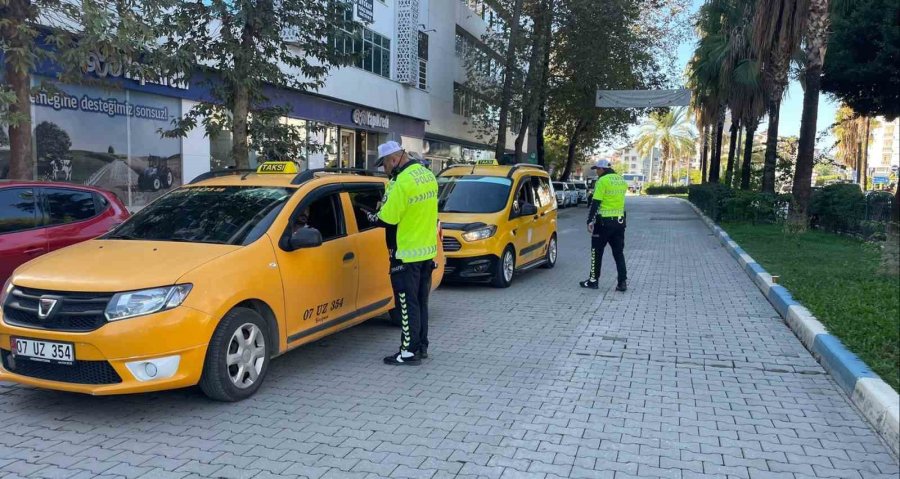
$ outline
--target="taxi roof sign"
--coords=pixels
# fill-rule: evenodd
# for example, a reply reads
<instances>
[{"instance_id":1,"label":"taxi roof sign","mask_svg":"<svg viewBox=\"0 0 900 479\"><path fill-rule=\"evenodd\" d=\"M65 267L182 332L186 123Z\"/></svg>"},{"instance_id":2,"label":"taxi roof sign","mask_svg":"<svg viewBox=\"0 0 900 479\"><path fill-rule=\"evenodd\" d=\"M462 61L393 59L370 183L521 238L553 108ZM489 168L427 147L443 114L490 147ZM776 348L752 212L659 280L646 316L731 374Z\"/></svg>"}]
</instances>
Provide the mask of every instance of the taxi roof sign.
<instances>
[{"instance_id":1,"label":"taxi roof sign","mask_svg":"<svg viewBox=\"0 0 900 479\"><path fill-rule=\"evenodd\" d=\"M481 166L499 166L498 160L494 159L482 159L476 161L475 164Z\"/></svg>"},{"instance_id":2,"label":"taxi roof sign","mask_svg":"<svg viewBox=\"0 0 900 479\"><path fill-rule=\"evenodd\" d=\"M260 164L257 170L257 174L295 174L299 173L299 170L294 162L288 161L271 161Z\"/></svg>"}]
</instances>

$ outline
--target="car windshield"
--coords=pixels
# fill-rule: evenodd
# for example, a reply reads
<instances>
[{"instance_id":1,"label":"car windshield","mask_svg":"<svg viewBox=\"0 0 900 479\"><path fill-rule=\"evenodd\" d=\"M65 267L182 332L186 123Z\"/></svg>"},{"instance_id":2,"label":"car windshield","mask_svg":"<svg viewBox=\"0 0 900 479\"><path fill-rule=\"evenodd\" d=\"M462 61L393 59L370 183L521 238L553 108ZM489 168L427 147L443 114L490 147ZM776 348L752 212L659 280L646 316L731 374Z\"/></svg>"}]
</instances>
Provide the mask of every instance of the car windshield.
<instances>
[{"instance_id":1,"label":"car windshield","mask_svg":"<svg viewBox=\"0 0 900 479\"><path fill-rule=\"evenodd\" d=\"M557 182L553 182L553 186L555 190L560 191L564 191L566 188L564 184L565 183Z\"/></svg>"},{"instance_id":2,"label":"car windshield","mask_svg":"<svg viewBox=\"0 0 900 479\"><path fill-rule=\"evenodd\" d=\"M587 189L586 188L586 185L581 183L575 183L574 185L576 189L583 190Z\"/></svg>"},{"instance_id":3,"label":"car windshield","mask_svg":"<svg viewBox=\"0 0 900 479\"><path fill-rule=\"evenodd\" d=\"M109 239L191 242L236 245L247 244L261 237L295 190L288 188L240 186L190 187L178 189L162 197L138 212L126 222L102 238Z\"/></svg>"},{"instance_id":4,"label":"car windshield","mask_svg":"<svg viewBox=\"0 0 900 479\"><path fill-rule=\"evenodd\" d=\"M442 176L438 178L439 188L439 195L438 206L439 212L450 213L491 213L500 211L506 206L512 183L510 179L500 177L480 176Z\"/></svg>"}]
</instances>

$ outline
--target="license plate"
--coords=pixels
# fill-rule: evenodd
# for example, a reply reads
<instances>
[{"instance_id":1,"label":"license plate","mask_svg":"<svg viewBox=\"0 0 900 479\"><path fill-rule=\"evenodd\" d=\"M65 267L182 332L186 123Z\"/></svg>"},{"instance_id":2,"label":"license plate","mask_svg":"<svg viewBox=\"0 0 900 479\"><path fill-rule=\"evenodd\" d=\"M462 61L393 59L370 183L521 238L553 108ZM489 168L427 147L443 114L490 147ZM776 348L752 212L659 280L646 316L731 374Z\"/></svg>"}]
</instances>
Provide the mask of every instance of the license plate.
<instances>
[{"instance_id":1,"label":"license plate","mask_svg":"<svg viewBox=\"0 0 900 479\"><path fill-rule=\"evenodd\" d=\"M21 338L11 338L11 344L12 354L17 357L23 357L35 361L55 363L70 364L74 361L74 346L70 343L63 343Z\"/></svg>"}]
</instances>

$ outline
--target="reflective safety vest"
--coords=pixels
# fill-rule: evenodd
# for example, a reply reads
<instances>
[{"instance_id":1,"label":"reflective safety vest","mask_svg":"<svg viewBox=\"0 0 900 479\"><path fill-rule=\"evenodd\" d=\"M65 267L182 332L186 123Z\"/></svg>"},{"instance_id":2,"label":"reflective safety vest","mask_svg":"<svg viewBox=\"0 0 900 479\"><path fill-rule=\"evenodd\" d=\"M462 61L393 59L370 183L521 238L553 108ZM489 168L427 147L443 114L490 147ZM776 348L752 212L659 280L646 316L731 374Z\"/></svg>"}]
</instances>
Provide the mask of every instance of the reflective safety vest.
<instances>
[{"instance_id":1,"label":"reflective safety vest","mask_svg":"<svg viewBox=\"0 0 900 479\"><path fill-rule=\"evenodd\" d=\"M628 183L619 174L613 173L608 173L599 178L596 182L593 200L600 200L600 209L598 213L599 217L617 217L624 216L625 212L625 197L628 187Z\"/></svg>"},{"instance_id":2,"label":"reflective safety vest","mask_svg":"<svg viewBox=\"0 0 900 479\"><path fill-rule=\"evenodd\" d=\"M438 185L434 174L420 163L413 162L405 166L387 187L383 204L378 213L379 219L385 223L397 226L396 238L397 246L395 258L405 263L424 261L435 258L437 254L438 194Z\"/></svg>"}]
</instances>

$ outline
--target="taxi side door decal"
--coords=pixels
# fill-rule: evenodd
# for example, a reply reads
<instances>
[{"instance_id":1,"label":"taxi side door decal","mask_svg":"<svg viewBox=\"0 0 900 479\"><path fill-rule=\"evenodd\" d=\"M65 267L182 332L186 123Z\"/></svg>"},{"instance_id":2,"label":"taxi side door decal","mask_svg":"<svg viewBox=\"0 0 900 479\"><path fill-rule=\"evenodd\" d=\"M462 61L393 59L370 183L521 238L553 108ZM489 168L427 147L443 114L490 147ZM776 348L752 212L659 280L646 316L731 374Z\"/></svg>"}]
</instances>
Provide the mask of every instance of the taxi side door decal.
<instances>
[{"instance_id":1,"label":"taxi side door decal","mask_svg":"<svg viewBox=\"0 0 900 479\"><path fill-rule=\"evenodd\" d=\"M287 342L293 342L303 338L331 328L382 308L390 303L393 298L387 298L377 302L356 310L334 319L317 325L299 332L289 337Z\"/></svg>"}]
</instances>

